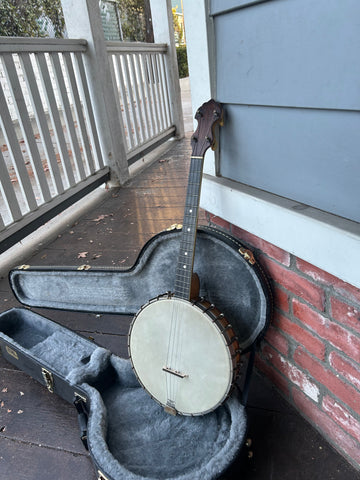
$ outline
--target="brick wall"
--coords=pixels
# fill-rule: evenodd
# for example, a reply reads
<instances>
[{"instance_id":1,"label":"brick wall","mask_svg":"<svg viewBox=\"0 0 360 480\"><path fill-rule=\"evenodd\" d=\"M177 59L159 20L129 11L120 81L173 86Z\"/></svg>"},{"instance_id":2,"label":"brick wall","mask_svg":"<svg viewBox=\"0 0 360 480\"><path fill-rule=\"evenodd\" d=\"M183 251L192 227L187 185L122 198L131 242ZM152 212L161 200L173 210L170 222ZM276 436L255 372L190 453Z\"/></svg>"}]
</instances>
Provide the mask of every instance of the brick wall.
<instances>
[{"instance_id":1,"label":"brick wall","mask_svg":"<svg viewBox=\"0 0 360 480\"><path fill-rule=\"evenodd\" d=\"M322 433L324 437L356 467L360 468L360 289L354 287L275 246L211 214L207 214L210 223L228 230L254 252L257 259L269 276L273 287L275 309L273 318L256 360L256 368L267 376L286 398L291 403ZM352 262L350 253L346 260Z\"/></svg>"}]
</instances>

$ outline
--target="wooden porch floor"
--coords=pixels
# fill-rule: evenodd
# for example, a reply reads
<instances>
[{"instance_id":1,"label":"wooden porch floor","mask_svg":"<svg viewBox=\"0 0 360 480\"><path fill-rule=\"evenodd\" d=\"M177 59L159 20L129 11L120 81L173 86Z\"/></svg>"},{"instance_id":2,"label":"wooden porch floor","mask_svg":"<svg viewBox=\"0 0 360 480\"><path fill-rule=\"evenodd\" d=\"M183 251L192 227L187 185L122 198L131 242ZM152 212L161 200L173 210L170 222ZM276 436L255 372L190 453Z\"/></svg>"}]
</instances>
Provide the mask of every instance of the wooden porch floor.
<instances>
[{"instance_id":1,"label":"wooden porch floor","mask_svg":"<svg viewBox=\"0 0 360 480\"><path fill-rule=\"evenodd\" d=\"M40 248L26 263L33 265L81 265L87 263L94 266L129 266L133 264L142 245L155 234L175 223L181 223L187 178L187 170L190 151L190 134L184 140L174 143L172 149L136 178L123 188L112 191L104 202L68 228L53 242ZM25 480L69 479L96 480L96 475L89 456L79 438L76 412L74 408L4 360L0 354L0 479ZM260 480L359 479L359 474L339 455L325 441L304 419L297 414L263 378L254 374L249 397L249 435L253 442L253 458L238 459L224 479ZM84 335L93 337L98 344L121 356L127 356L126 339L130 318L125 316L84 314L35 309L34 310ZM19 304L9 290L7 278L0 281L0 312ZM202 213L200 223L207 223L206 215Z\"/></svg>"}]
</instances>

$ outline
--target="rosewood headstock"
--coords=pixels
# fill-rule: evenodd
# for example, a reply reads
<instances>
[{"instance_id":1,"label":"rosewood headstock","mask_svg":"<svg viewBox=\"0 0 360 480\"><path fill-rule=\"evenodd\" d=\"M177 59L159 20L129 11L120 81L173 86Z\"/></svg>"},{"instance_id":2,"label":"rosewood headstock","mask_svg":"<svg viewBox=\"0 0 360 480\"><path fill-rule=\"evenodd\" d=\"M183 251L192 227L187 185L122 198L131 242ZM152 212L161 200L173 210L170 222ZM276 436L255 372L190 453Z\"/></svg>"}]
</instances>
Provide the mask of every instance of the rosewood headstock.
<instances>
[{"instance_id":1,"label":"rosewood headstock","mask_svg":"<svg viewBox=\"0 0 360 480\"><path fill-rule=\"evenodd\" d=\"M223 125L223 110L220 104L212 99L205 103L197 110L195 118L198 122L197 128L191 139L192 151L192 156L196 156L203 157L207 149L211 147L212 149L216 149L216 141L214 132L216 124Z\"/></svg>"}]
</instances>

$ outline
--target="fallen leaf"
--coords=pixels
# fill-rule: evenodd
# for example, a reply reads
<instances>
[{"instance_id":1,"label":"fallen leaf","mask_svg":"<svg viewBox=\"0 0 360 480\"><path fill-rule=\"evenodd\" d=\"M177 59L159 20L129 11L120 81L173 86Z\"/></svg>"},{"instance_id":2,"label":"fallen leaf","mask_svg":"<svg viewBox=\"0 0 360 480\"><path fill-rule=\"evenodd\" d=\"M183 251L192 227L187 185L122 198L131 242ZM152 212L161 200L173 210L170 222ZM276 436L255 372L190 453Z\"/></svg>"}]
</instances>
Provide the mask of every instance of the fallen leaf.
<instances>
[{"instance_id":1,"label":"fallen leaf","mask_svg":"<svg viewBox=\"0 0 360 480\"><path fill-rule=\"evenodd\" d=\"M96 219L94 219L91 221L97 222L104 219L110 215L106 214L101 214L103 215L99 215Z\"/></svg>"},{"instance_id":2,"label":"fallen leaf","mask_svg":"<svg viewBox=\"0 0 360 480\"><path fill-rule=\"evenodd\" d=\"M17 413L20 414L24 413L23 410L18 410Z\"/></svg>"},{"instance_id":3,"label":"fallen leaf","mask_svg":"<svg viewBox=\"0 0 360 480\"><path fill-rule=\"evenodd\" d=\"M25 395L24 392L21 391L19 392L21 396L24 396Z\"/></svg>"},{"instance_id":4,"label":"fallen leaf","mask_svg":"<svg viewBox=\"0 0 360 480\"><path fill-rule=\"evenodd\" d=\"M2 402L1 400L0 407L3 408L5 404L3 400Z\"/></svg>"},{"instance_id":5,"label":"fallen leaf","mask_svg":"<svg viewBox=\"0 0 360 480\"><path fill-rule=\"evenodd\" d=\"M8 392L8 388L6 387L2 389L2 393L7 393Z\"/></svg>"},{"instance_id":6,"label":"fallen leaf","mask_svg":"<svg viewBox=\"0 0 360 480\"><path fill-rule=\"evenodd\" d=\"M82 252L78 253L77 259L78 258L86 258L86 257L88 253L89 252Z\"/></svg>"},{"instance_id":7,"label":"fallen leaf","mask_svg":"<svg viewBox=\"0 0 360 480\"><path fill-rule=\"evenodd\" d=\"M103 255L101 254L94 254L92 258L95 259L99 258Z\"/></svg>"},{"instance_id":8,"label":"fallen leaf","mask_svg":"<svg viewBox=\"0 0 360 480\"><path fill-rule=\"evenodd\" d=\"M11 409L7 409L7 413L11 413L13 411Z\"/></svg>"}]
</instances>

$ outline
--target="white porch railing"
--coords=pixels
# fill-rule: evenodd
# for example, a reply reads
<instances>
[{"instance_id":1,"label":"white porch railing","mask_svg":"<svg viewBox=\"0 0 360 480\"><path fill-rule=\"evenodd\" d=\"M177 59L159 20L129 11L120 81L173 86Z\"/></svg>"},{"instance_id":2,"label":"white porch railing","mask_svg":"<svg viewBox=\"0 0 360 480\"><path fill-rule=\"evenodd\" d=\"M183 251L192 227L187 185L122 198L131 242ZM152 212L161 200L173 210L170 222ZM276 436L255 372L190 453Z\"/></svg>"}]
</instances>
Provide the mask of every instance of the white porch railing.
<instances>
[{"instance_id":1,"label":"white porch railing","mask_svg":"<svg viewBox=\"0 0 360 480\"><path fill-rule=\"evenodd\" d=\"M82 56L87 48L87 41L2 37L0 44L0 243L0 253L87 192L104 182L108 178L109 168L103 162Z\"/></svg>"},{"instance_id":2,"label":"white porch railing","mask_svg":"<svg viewBox=\"0 0 360 480\"><path fill-rule=\"evenodd\" d=\"M175 134L176 128L173 124L174 113L171 109L171 83L168 77L167 44L110 42L106 44L111 77L105 94L117 104L116 113L104 118L98 119L99 105L103 100L104 91L99 91L94 84L94 62L89 72L89 64L86 60L87 44L86 40L67 40L1 37L0 45L0 253L5 250L42 224L108 179L116 164L108 165L109 160L116 162L116 156L104 152L103 142L107 124L111 130L113 137L121 137L126 152L117 156L126 167Z\"/></svg>"},{"instance_id":3,"label":"white porch railing","mask_svg":"<svg viewBox=\"0 0 360 480\"><path fill-rule=\"evenodd\" d=\"M116 98L118 102L118 109L122 114L122 120L126 141L126 151L129 165L139 158L148 149L174 135L175 127L172 123L171 119L168 71L166 60L167 44L113 42L106 42L113 82L116 92Z\"/></svg>"}]
</instances>

